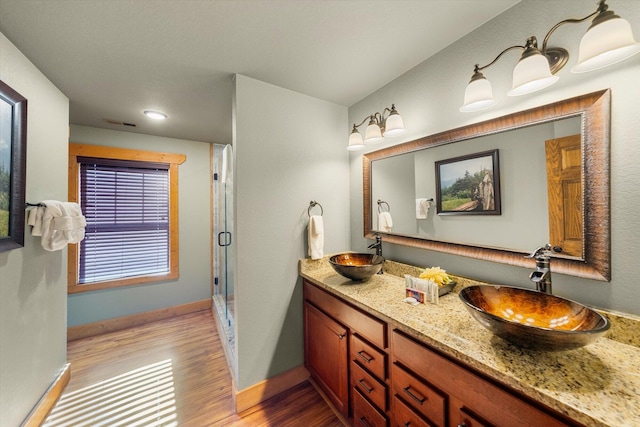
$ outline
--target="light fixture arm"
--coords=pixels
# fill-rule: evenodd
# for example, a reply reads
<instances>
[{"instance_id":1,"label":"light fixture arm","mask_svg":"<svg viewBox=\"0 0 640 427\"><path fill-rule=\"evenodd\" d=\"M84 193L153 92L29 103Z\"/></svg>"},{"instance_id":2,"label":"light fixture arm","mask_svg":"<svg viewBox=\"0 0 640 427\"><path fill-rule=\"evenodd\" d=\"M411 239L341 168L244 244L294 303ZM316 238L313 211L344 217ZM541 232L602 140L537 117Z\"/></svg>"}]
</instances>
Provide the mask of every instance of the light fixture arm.
<instances>
[{"instance_id":1,"label":"light fixture arm","mask_svg":"<svg viewBox=\"0 0 640 427\"><path fill-rule=\"evenodd\" d=\"M565 24L570 23L580 23L585 21L599 14L606 12L608 8L608 5L606 5L605 0L601 0L599 4L598 10L581 19L568 19L561 21L556 24L548 31L543 40L541 52L546 55L548 41L551 35L556 29ZM613 14L613 12L607 12L608 15ZM614 16L611 16L606 19L609 19Z\"/></svg>"},{"instance_id":2,"label":"light fixture arm","mask_svg":"<svg viewBox=\"0 0 640 427\"><path fill-rule=\"evenodd\" d=\"M385 117L385 113L389 112L389 115L394 112L397 114L397 112L395 109L395 104L392 104L391 108L385 107L382 113L378 112L371 115L367 116L358 124L353 124L353 129L356 129L363 125L367 120L370 124L373 120L383 131L385 122L388 117L389 116Z\"/></svg>"},{"instance_id":3,"label":"light fixture arm","mask_svg":"<svg viewBox=\"0 0 640 427\"><path fill-rule=\"evenodd\" d=\"M358 125L354 124L353 127L354 130L360 127L361 126L368 120L370 121L371 120L376 116L374 115L368 115L370 116L366 116ZM378 114L380 113L375 113Z\"/></svg>"},{"instance_id":4,"label":"light fixture arm","mask_svg":"<svg viewBox=\"0 0 640 427\"><path fill-rule=\"evenodd\" d=\"M489 67L496 63L499 59L501 57L510 50L519 49L523 50L526 49L526 46L515 45L505 49L497 55L495 59L489 63L485 65L480 67L479 64L476 64L474 69L474 73L476 73Z\"/></svg>"}]
</instances>

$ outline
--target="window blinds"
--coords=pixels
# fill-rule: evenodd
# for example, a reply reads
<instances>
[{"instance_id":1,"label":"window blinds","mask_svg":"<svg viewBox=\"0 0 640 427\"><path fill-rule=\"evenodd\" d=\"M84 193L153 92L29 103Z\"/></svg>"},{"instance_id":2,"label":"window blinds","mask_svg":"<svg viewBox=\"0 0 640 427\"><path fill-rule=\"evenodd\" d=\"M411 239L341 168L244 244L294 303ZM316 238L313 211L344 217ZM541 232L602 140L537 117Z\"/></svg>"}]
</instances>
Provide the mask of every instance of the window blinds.
<instances>
[{"instance_id":1,"label":"window blinds","mask_svg":"<svg viewBox=\"0 0 640 427\"><path fill-rule=\"evenodd\" d=\"M87 222L85 230L85 239L81 242L78 283L83 284L122 279L139 276L165 274L169 271L169 165L153 163L79 157L80 169L80 203Z\"/></svg>"}]
</instances>

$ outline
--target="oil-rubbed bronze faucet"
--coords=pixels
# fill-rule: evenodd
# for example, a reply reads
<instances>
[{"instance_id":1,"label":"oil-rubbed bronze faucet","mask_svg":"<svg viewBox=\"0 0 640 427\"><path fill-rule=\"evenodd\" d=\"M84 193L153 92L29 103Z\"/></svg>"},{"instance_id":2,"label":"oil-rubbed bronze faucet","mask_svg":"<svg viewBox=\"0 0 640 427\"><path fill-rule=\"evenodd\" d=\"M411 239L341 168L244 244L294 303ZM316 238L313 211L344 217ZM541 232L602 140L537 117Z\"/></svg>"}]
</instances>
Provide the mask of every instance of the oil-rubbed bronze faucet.
<instances>
[{"instance_id":1,"label":"oil-rubbed bronze faucet","mask_svg":"<svg viewBox=\"0 0 640 427\"><path fill-rule=\"evenodd\" d=\"M529 275L530 280L536 284L537 291L552 295L552 285L550 265L550 257L552 249L551 244L546 244L545 246L537 248L537 249L525 258L535 258L536 262L536 269ZM562 252L561 247L554 247L553 251L558 252Z\"/></svg>"},{"instance_id":2,"label":"oil-rubbed bronze faucet","mask_svg":"<svg viewBox=\"0 0 640 427\"><path fill-rule=\"evenodd\" d=\"M368 249L376 249L376 255L381 256L382 256L382 242L381 237L380 235L376 233L376 241L370 245L369 244ZM383 274L383 271L382 267L378 273L379 274Z\"/></svg>"}]
</instances>

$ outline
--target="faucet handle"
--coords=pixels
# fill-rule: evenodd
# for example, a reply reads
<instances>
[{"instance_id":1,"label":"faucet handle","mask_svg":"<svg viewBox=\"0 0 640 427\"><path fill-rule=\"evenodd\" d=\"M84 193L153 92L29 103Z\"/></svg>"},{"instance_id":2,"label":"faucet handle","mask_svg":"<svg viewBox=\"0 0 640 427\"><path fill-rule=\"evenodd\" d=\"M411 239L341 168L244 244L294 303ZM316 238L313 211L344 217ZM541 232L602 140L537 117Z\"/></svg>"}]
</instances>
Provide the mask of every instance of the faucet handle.
<instances>
[{"instance_id":1,"label":"faucet handle","mask_svg":"<svg viewBox=\"0 0 640 427\"><path fill-rule=\"evenodd\" d=\"M543 246L538 248L529 255L526 255L525 258L536 258L540 256L548 256L552 254L552 252L560 253L563 251L561 246L556 246L552 247L548 242L547 244Z\"/></svg>"},{"instance_id":2,"label":"faucet handle","mask_svg":"<svg viewBox=\"0 0 640 427\"><path fill-rule=\"evenodd\" d=\"M536 258L542 255L546 255L550 254L551 249L552 249L550 244L548 242L547 244L534 250L530 255L525 256L525 258Z\"/></svg>"}]
</instances>

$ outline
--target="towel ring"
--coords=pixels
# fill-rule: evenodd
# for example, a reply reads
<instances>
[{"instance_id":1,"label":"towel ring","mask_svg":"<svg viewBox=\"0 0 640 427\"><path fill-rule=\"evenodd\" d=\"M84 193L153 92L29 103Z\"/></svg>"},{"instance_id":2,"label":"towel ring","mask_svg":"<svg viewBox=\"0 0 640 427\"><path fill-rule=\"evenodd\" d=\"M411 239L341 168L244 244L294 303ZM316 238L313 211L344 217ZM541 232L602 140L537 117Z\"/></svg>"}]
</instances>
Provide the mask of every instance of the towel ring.
<instances>
[{"instance_id":1,"label":"towel ring","mask_svg":"<svg viewBox=\"0 0 640 427\"><path fill-rule=\"evenodd\" d=\"M383 212L382 210L382 206L383 204L386 205L387 210L385 211L390 212L390 207L388 203L385 201L379 200L377 201L378 207L378 211L379 213Z\"/></svg>"},{"instance_id":2,"label":"towel ring","mask_svg":"<svg viewBox=\"0 0 640 427\"><path fill-rule=\"evenodd\" d=\"M323 216L323 208L321 204L317 202L312 200L308 208L308 216L311 217L311 209L316 206L319 206L321 210L320 216Z\"/></svg>"}]
</instances>

